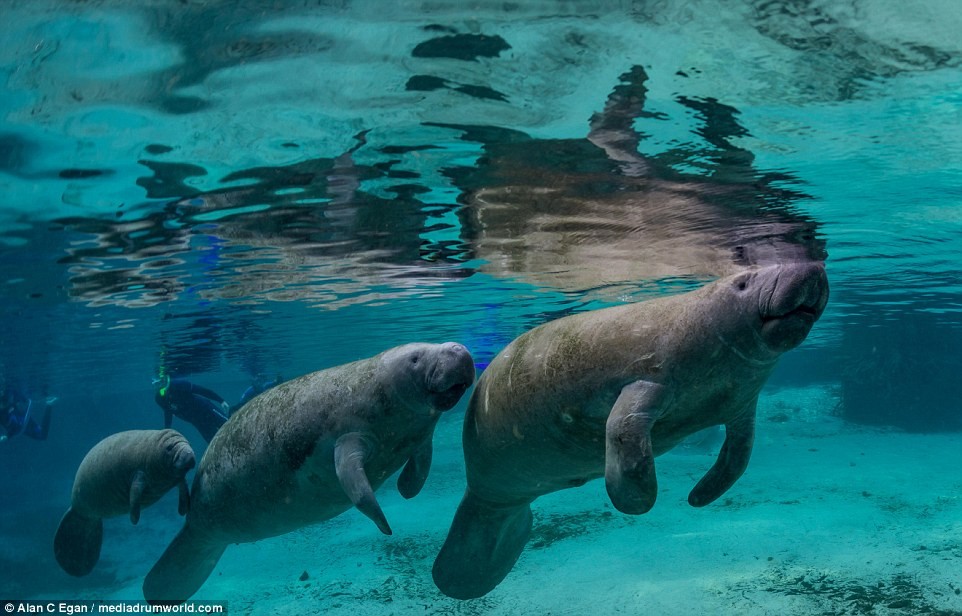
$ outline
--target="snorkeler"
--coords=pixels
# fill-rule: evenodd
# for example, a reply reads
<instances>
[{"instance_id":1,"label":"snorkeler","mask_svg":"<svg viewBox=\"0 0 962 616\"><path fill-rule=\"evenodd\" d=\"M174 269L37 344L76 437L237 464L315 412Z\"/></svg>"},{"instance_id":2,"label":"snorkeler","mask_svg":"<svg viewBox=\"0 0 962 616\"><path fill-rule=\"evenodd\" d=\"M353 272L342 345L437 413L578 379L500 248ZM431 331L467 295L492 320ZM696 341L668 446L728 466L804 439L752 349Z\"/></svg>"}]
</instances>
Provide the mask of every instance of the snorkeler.
<instances>
[{"instance_id":1,"label":"snorkeler","mask_svg":"<svg viewBox=\"0 0 962 616\"><path fill-rule=\"evenodd\" d=\"M209 443L219 428L228 420L231 410L230 406L221 396L209 389L196 385L185 379L179 378L172 379L168 376L163 376L158 382L160 386L155 395L155 401L163 409L165 417L164 428L171 428L173 415L193 425L200 433L205 440Z\"/></svg>"},{"instance_id":2,"label":"snorkeler","mask_svg":"<svg viewBox=\"0 0 962 616\"><path fill-rule=\"evenodd\" d=\"M250 386L242 394L239 402L234 408L235 410L240 408L253 398L284 381L282 377L279 373L273 380L267 380L258 375Z\"/></svg>"},{"instance_id":3,"label":"snorkeler","mask_svg":"<svg viewBox=\"0 0 962 616\"><path fill-rule=\"evenodd\" d=\"M51 418L51 407L56 400L55 396L46 399L43 415L39 424L32 416L33 402L21 394L13 394L5 391L0 400L0 443L21 433L35 440L45 440L48 434Z\"/></svg>"}]
</instances>

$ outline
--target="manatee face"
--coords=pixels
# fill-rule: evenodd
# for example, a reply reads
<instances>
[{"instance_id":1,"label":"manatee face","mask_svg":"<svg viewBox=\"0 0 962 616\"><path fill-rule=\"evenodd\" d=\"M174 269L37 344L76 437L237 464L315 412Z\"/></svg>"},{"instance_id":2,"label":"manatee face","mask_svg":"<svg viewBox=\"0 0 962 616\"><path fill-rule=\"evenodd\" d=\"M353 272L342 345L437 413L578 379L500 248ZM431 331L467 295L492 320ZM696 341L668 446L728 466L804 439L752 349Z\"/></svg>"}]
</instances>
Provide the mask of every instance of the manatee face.
<instances>
[{"instance_id":1,"label":"manatee face","mask_svg":"<svg viewBox=\"0 0 962 616\"><path fill-rule=\"evenodd\" d=\"M475 370L473 358L465 347L457 343L450 342L441 344L431 359L434 365L427 375L426 384L432 398L434 407L442 411L448 410L454 406L473 383L475 376Z\"/></svg>"},{"instance_id":2,"label":"manatee face","mask_svg":"<svg viewBox=\"0 0 962 616\"><path fill-rule=\"evenodd\" d=\"M385 360L392 378L394 390L409 402L422 405L426 402L432 410L445 411L453 408L474 381L475 373L473 358L463 345L452 342L441 344L430 344L418 343L406 345L392 350Z\"/></svg>"},{"instance_id":3,"label":"manatee face","mask_svg":"<svg viewBox=\"0 0 962 616\"><path fill-rule=\"evenodd\" d=\"M194 468L196 461L194 453L188 441L178 434L174 433L164 441L164 454L165 468L170 469L172 476L181 478L185 476L187 472Z\"/></svg>"},{"instance_id":4,"label":"manatee face","mask_svg":"<svg viewBox=\"0 0 962 616\"><path fill-rule=\"evenodd\" d=\"M771 351L779 354L798 346L805 338L824 310L829 296L829 288L826 274L822 263L787 263L768 267L738 275L732 278L731 288L743 301L753 320L760 338L765 346Z\"/></svg>"}]
</instances>

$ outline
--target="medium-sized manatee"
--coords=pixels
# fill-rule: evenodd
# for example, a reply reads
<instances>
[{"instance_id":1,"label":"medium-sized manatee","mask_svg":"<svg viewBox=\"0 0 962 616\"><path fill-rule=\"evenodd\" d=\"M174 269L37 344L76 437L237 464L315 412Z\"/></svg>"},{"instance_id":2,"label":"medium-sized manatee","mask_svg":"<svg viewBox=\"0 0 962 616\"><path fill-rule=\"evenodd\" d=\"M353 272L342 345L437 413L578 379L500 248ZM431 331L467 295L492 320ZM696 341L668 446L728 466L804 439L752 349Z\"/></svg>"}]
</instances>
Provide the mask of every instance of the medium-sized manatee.
<instances>
[{"instance_id":1,"label":"medium-sized manatee","mask_svg":"<svg viewBox=\"0 0 962 616\"><path fill-rule=\"evenodd\" d=\"M688 503L699 508L712 502L732 486L747 467L753 442L757 397L780 355L802 343L828 301L828 282L821 262L799 262L748 270L719 280L688 293L574 315L549 322L520 336L495 357L478 382L462 426L468 486L434 566L432 575L441 592L462 599L480 597L496 587L512 569L530 535L532 519L530 503L543 494L578 486L604 475L611 503L623 513L641 514L653 507L657 490L654 460L691 434L712 426L725 425L725 437L717 461L690 493Z\"/></svg>"},{"instance_id":2,"label":"medium-sized manatee","mask_svg":"<svg viewBox=\"0 0 962 616\"><path fill-rule=\"evenodd\" d=\"M195 465L195 456L187 440L177 430L136 430L117 433L102 440L89 451L78 468L72 490L70 507L62 518L54 539L54 551L57 562L68 574L79 577L89 574L99 560L103 534L103 519L128 514L132 523L137 525L142 508L152 505L175 486L179 487L179 513L185 516L190 506L185 476Z\"/></svg>"},{"instance_id":3,"label":"medium-sized manatee","mask_svg":"<svg viewBox=\"0 0 962 616\"><path fill-rule=\"evenodd\" d=\"M373 492L390 476L403 466L397 484L402 497L413 498L424 485L432 458L432 436L441 412L452 408L474 382L474 362L466 347L452 342L441 344L415 343L397 347L370 358L312 373L281 384L251 400L218 431L200 462L191 491L191 509L183 527L144 580L144 598L151 603L182 603L195 593L207 579L229 543L254 542L335 517L354 506L371 519L384 534L392 532Z\"/></svg>"}]
</instances>

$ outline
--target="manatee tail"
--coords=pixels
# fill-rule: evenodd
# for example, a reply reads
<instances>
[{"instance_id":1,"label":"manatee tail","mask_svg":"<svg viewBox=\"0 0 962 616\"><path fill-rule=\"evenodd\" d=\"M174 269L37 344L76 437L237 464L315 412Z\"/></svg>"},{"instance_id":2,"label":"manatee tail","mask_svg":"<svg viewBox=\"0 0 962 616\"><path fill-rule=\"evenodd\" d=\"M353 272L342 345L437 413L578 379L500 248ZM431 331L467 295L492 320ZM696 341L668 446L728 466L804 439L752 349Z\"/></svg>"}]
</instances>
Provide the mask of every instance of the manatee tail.
<instances>
[{"instance_id":1,"label":"manatee tail","mask_svg":"<svg viewBox=\"0 0 962 616\"><path fill-rule=\"evenodd\" d=\"M490 503L475 495L468 489L457 511L451 528L433 567L433 578L437 586L444 594L457 599L470 599L483 596L495 588L507 575L514 566L530 536L532 521L530 503L504 506Z\"/></svg>"},{"instance_id":2,"label":"manatee tail","mask_svg":"<svg viewBox=\"0 0 962 616\"><path fill-rule=\"evenodd\" d=\"M188 521L175 537L160 558L147 575L143 584L144 597L148 603L156 605L173 605L185 602L200 588L207 579L228 545L221 543L213 543L191 528Z\"/></svg>"},{"instance_id":3,"label":"manatee tail","mask_svg":"<svg viewBox=\"0 0 962 616\"><path fill-rule=\"evenodd\" d=\"M90 573L98 561L100 556L103 534L103 524L101 518L91 518L81 515L70 507L63 517L54 537L54 550L55 558L65 572L73 576L81 577Z\"/></svg>"}]
</instances>

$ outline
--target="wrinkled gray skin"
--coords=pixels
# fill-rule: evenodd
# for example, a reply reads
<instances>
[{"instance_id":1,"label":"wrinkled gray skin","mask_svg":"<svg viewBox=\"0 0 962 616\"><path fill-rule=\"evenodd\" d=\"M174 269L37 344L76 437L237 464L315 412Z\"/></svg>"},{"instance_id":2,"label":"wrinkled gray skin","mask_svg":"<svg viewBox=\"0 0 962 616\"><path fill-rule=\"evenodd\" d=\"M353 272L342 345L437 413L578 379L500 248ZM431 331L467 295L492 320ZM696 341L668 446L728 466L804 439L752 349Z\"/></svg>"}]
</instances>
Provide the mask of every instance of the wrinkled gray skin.
<instances>
[{"instance_id":1,"label":"wrinkled gray skin","mask_svg":"<svg viewBox=\"0 0 962 616\"><path fill-rule=\"evenodd\" d=\"M186 515L189 506L186 473L195 466L194 454L187 440L177 430L130 430L104 438L87 453L78 469L72 490L71 505L61 521L54 539L55 556L63 569L73 576L86 576L98 562L102 540L102 519L129 514L132 523L137 525L142 508L152 505L175 486L179 487L179 512Z\"/></svg>"},{"instance_id":2,"label":"wrinkled gray skin","mask_svg":"<svg viewBox=\"0 0 962 616\"><path fill-rule=\"evenodd\" d=\"M725 425L726 437L717 461L688 495L691 506L707 506L732 486L747 466L753 442L757 396L781 354L801 344L828 301L828 282L821 263L793 263L752 270L726 277L689 293L570 316L540 326L516 339L494 359L480 378L466 414L463 434L468 487L433 571L436 584L448 596L464 599L482 596L494 588L511 570L531 532L530 502L544 494L576 486L604 475L609 496L615 507L626 514L643 514L653 506L657 490L654 459L688 436L710 426Z\"/></svg>"},{"instance_id":3,"label":"wrinkled gray skin","mask_svg":"<svg viewBox=\"0 0 962 616\"><path fill-rule=\"evenodd\" d=\"M474 361L465 347L456 343L432 344L416 343L390 349L375 357L313 373L282 384L252 399L219 430L200 463L192 488L192 507L184 526L147 576L142 590L150 603L183 603L205 582L227 545L275 536L337 516L353 506L372 519L383 533L392 533L373 493L392 474L403 466L397 487L404 498L414 497L424 485L431 461L433 432L441 412L452 408L474 381Z\"/></svg>"}]
</instances>

